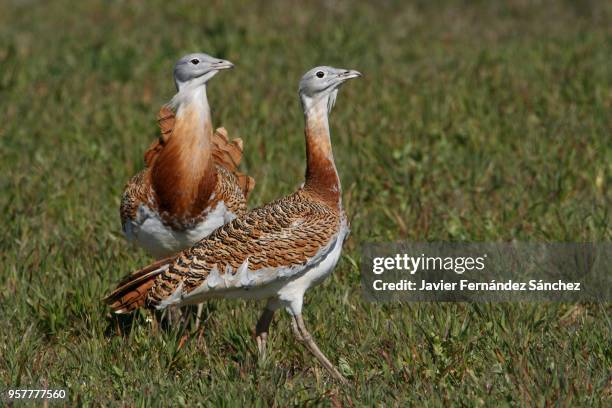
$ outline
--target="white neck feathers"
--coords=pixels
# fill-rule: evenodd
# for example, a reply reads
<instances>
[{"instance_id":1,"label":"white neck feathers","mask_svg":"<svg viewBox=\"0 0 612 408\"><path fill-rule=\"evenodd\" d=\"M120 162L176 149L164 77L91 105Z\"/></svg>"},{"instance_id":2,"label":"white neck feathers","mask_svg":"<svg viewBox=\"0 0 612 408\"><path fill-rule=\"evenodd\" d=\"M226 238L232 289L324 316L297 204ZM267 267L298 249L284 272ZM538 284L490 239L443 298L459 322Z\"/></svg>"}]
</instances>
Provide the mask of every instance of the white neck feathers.
<instances>
[{"instance_id":1,"label":"white neck feathers","mask_svg":"<svg viewBox=\"0 0 612 408\"><path fill-rule=\"evenodd\" d=\"M184 86L179 91L172 99L169 104L176 112L177 116L180 116L182 110L188 107L194 108L205 116L210 118L210 109L207 98L206 85L201 85L197 86Z\"/></svg>"}]
</instances>

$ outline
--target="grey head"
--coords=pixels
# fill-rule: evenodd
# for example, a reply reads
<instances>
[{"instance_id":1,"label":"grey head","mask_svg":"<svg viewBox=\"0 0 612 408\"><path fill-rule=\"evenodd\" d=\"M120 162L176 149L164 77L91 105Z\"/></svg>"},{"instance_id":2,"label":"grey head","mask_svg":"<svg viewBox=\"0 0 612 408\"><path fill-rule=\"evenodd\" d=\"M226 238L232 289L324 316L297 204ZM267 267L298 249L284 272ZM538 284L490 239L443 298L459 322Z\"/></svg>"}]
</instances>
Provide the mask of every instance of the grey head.
<instances>
[{"instance_id":1,"label":"grey head","mask_svg":"<svg viewBox=\"0 0 612 408\"><path fill-rule=\"evenodd\" d=\"M235 66L229 61L213 57L203 53L193 53L184 56L176 62L174 69L174 78L176 86L179 91L185 87L195 87L203 85L221 70L232 68Z\"/></svg>"},{"instance_id":2,"label":"grey head","mask_svg":"<svg viewBox=\"0 0 612 408\"><path fill-rule=\"evenodd\" d=\"M327 66L320 66L312 69L305 73L299 84L299 93L304 109L308 109L318 102L327 101L328 113L335 103L336 98L339 87L348 80L362 76L360 72L353 70L344 69Z\"/></svg>"}]
</instances>

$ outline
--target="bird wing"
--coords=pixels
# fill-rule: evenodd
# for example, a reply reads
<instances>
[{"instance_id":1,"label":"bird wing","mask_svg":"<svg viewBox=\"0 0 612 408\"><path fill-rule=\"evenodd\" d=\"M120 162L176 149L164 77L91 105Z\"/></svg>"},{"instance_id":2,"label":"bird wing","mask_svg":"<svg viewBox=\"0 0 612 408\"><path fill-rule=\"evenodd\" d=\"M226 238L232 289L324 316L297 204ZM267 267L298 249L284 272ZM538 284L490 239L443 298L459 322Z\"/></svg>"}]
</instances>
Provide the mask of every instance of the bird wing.
<instances>
[{"instance_id":1,"label":"bird wing","mask_svg":"<svg viewBox=\"0 0 612 408\"><path fill-rule=\"evenodd\" d=\"M138 208L141 204L147 202L150 191L150 186L147 182L147 169L141 171L128 180L125 186L120 205L120 217L122 226L125 226L126 222L131 219L131 220L135 219Z\"/></svg>"},{"instance_id":2,"label":"bird wing","mask_svg":"<svg viewBox=\"0 0 612 408\"><path fill-rule=\"evenodd\" d=\"M212 155L216 164L224 167L235 175L239 186L246 199L255 185L255 180L251 177L245 174L241 173L237 170L242 158L243 152L243 141L239 137L230 141L227 135L227 131L223 126L215 130L212 141L213 147Z\"/></svg>"},{"instance_id":3,"label":"bird wing","mask_svg":"<svg viewBox=\"0 0 612 408\"><path fill-rule=\"evenodd\" d=\"M237 218L243 216L247 211L246 199L244 191L236 174L231 172L224 167L219 165L216 166L217 176L213 199L209 200L209 208L215 208L221 200L228 211L234 214Z\"/></svg>"},{"instance_id":4,"label":"bird wing","mask_svg":"<svg viewBox=\"0 0 612 408\"><path fill-rule=\"evenodd\" d=\"M294 194L255 210L221 227L189 249L182 252L168 269L158 276L148 295L149 306L162 307L176 300L177 292L183 300L201 292L222 292L229 289L261 287L271 282L296 276L305 270L308 266L319 262L335 244L340 235L342 218L339 212L316 200L310 199L302 189Z\"/></svg>"}]
</instances>

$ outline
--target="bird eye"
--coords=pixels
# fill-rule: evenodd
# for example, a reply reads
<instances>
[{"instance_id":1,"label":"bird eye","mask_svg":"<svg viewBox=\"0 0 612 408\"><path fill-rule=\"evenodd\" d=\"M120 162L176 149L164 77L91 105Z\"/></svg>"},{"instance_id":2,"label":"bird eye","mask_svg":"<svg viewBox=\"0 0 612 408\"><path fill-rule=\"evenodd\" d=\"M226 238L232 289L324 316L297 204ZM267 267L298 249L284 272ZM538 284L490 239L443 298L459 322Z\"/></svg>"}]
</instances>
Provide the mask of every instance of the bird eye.
<instances>
[{"instance_id":1,"label":"bird eye","mask_svg":"<svg viewBox=\"0 0 612 408\"><path fill-rule=\"evenodd\" d=\"M323 78L325 75L323 71L318 71L317 70L316 75L318 78Z\"/></svg>"},{"instance_id":2,"label":"bird eye","mask_svg":"<svg viewBox=\"0 0 612 408\"><path fill-rule=\"evenodd\" d=\"M197 59L192 59L190 62L195 65L199 64L200 61Z\"/></svg>"}]
</instances>

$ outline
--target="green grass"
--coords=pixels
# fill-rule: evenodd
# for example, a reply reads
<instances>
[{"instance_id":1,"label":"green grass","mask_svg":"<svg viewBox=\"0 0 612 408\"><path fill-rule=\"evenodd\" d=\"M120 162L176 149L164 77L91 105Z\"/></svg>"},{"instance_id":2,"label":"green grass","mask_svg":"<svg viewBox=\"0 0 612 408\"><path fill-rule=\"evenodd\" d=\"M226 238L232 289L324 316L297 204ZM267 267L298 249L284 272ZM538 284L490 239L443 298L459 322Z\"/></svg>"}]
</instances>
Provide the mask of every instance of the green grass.
<instances>
[{"instance_id":1,"label":"green grass","mask_svg":"<svg viewBox=\"0 0 612 408\"><path fill-rule=\"evenodd\" d=\"M369 241L609 241L612 237L610 217L612 165L612 9L609 2L458 2L355 4L351 2L215 2L205 8L204 2L30 2L0 0L0 355L0 388L45 386L68 389L69 405L339 405L514 405L609 406L612 396L610 305L528 304L373 304L362 299L358 269L360 244ZM254 302L212 302L207 304L205 328L179 347L180 334L169 330L154 337L143 313L136 318L127 336L116 336L116 325L99 299L126 273L148 262L147 255L126 245L119 228L118 205L124 181L142 167L142 153L156 134L155 113L173 95L172 66L177 57L196 49L230 60L238 67L215 78L209 89L214 121L245 141L244 169L258 180L250 205L256 206L293 191L304 177L303 123L296 90L301 73L320 63L358 69L366 76L343 87L331 118L333 143L353 231L334 275L306 296L305 318L320 346L351 380L355 389L343 389L293 340L287 315L278 315L271 334L269 359L258 363L252 331L262 305Z\"/></svg>"}]
</instances>

